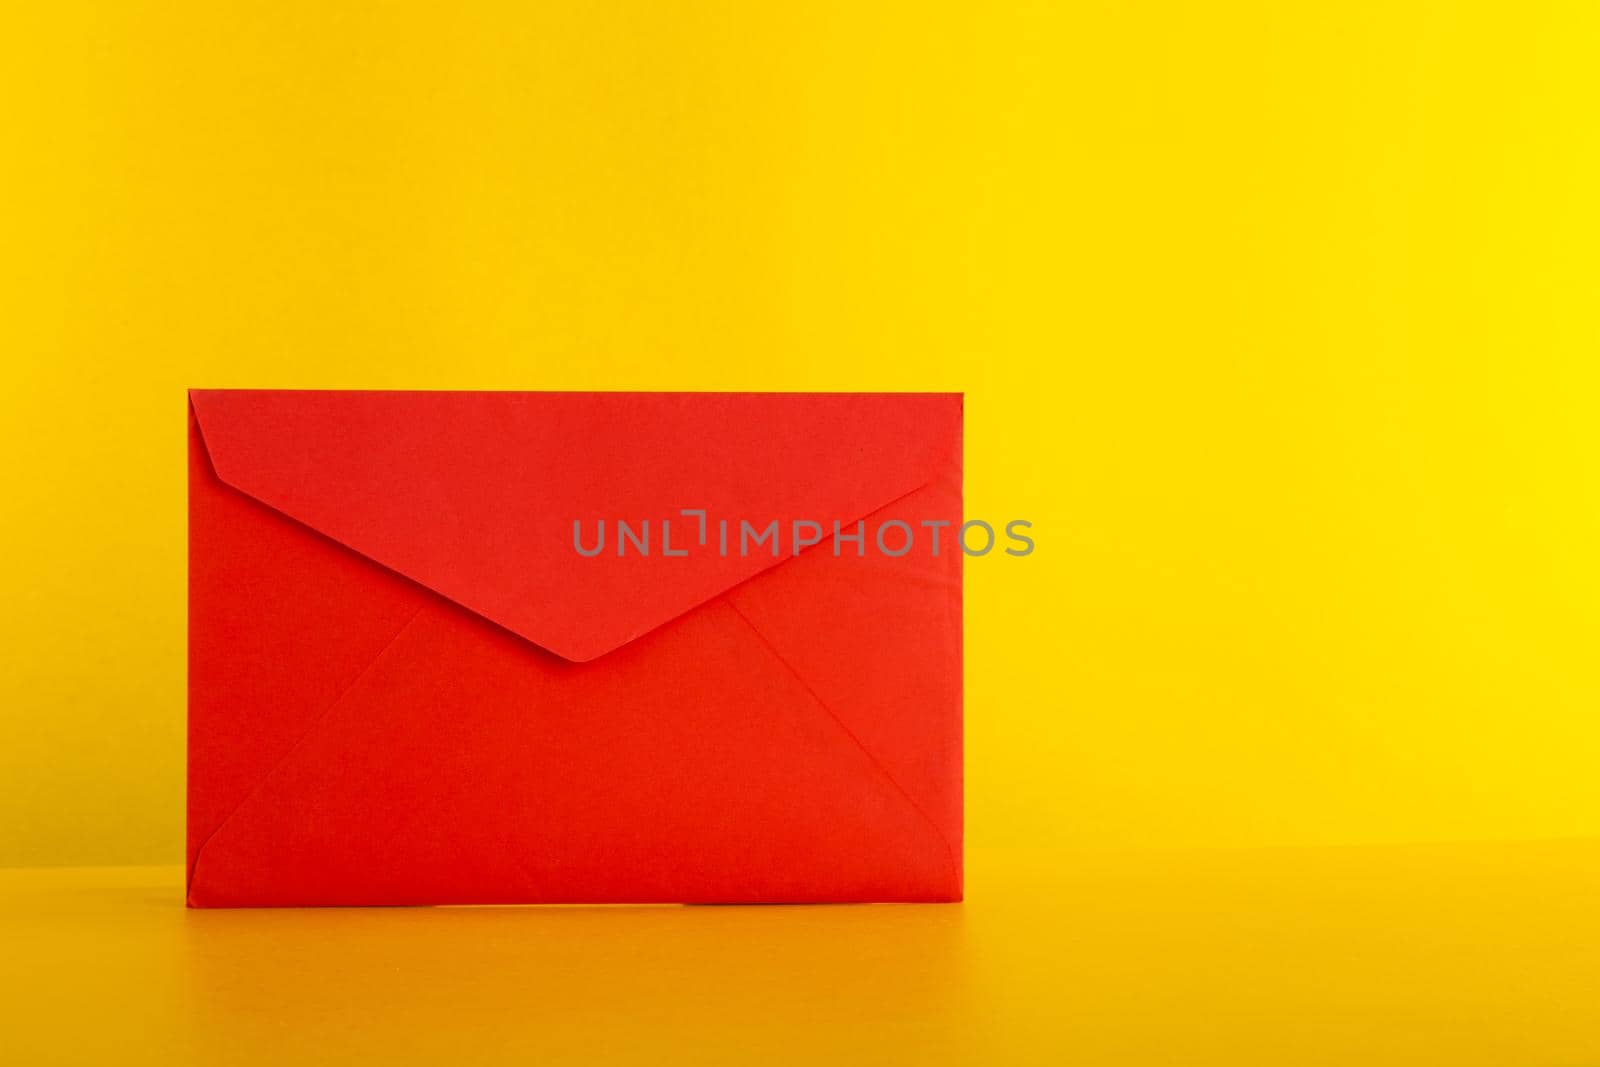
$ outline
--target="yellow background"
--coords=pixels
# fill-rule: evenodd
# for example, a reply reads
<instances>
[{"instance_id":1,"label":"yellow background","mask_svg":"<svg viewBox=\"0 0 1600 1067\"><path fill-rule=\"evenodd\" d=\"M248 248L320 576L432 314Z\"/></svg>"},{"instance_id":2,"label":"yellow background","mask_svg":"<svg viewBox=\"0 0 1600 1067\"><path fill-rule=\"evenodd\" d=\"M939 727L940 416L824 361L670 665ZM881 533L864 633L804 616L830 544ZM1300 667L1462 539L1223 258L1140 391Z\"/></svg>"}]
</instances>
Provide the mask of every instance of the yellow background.
<instances>
[{"instance_id":1,"label":"yellow background","mask_svg":"<svg viewBox=\"0 0 1600 1067\"><path fill-rule=\"evenodd\" d=\"M1591 3L674 4L12 4L0 25L0 354L7 376L0 407L0 864L172 863L182 854L185 386L966 390L969 515L1035 522L1036 554L971 560L967 579L968 818L972 846L1318 844L1600 833L1600 506L1596 290L1600 9Z\"/></svg>"}]
</instances>

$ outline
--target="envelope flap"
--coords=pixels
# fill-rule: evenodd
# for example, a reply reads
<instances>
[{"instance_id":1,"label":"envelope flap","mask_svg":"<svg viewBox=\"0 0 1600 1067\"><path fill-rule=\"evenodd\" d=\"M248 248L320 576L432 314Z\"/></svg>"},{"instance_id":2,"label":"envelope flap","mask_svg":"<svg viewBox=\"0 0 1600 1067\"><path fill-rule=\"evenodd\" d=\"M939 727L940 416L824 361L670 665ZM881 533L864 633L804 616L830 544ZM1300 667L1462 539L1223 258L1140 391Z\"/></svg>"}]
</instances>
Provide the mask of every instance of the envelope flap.
<instances>
[{"instance_id":1,"label":"envelope flap","mask_svg":"<svg viewBox=\"0 0 1600 1067\"><path fill-rule=\"evenodd\" d=\"M541 393L194 390L190 395L208 454L221 481L566 659L583 662L600 656L791 556L793 520L849 524L960 466L960 394ZM740 554L741 521L761 530L778 521L782 549L775 559L768 542ZM617 519L638 533L649 523L649 556L630 543L618 554ZM593 549L599 523L606 525L605 550L588 557L574 546L574 521L581 522L583 547ZM729 522L729 551L720 552L718 520ZM700 543L700 519L683 508L707 512L706 543Z\"/></svg>"}]
</instances>

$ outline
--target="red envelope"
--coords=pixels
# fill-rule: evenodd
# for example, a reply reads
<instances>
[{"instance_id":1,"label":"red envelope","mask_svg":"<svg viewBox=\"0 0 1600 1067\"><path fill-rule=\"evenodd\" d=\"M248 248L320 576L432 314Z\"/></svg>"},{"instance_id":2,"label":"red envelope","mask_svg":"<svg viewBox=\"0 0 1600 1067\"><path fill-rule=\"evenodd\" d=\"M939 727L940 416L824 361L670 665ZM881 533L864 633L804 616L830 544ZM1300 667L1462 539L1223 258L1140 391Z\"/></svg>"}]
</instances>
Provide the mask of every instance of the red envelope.
<instances>
[{"instance_id":1,"label":"red envelope","mask_svg":"<svg viewBox=\"0 0 1600 1067\"><path fill-rule=\"evenodd\" d=\"M960 395L192 391L190 430L188 901L191 906L613 902L953 901L962 898L961 630L961 399ZM605 548L590 555L603 522Z\"/></svg>"}]
</instances>

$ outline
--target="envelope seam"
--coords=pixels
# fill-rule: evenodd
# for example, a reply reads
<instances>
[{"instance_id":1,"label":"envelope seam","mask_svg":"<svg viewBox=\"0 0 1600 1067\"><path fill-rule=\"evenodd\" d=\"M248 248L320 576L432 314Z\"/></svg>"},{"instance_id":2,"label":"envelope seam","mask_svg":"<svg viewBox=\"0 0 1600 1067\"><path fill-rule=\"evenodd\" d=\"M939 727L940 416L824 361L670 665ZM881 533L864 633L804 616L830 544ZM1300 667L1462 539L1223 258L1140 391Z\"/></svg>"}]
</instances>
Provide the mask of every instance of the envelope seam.
<instances>
[{"instance_id":1,"label":"envelope seam","mask_svg":"<svg viewBox=\"0 0 1600 1067\"><path fill-rule=\"evenodd\" d=\"M953 845L931 816L912 796L811 685L744 612L729 599L724 598L722 602L742 621L768 653L777 660L870 762L926 824L945 848L953 883L960 886L960 870Z\"/></svg>"},{"instance_id":2,"label":"envelope seam","mask_svg":"<svg viewBox=\"0 0 1600 1067\"><path fill-rule=\"evenodd\" d=\"M327 705L311 719L293 745L263 773L255 785L213 829L196 850L188 881L189 891L192 892L200 862L208 845L234 818L242 809L262 791L274 773L283 766L300 750L321 724L365 678L411 626L427 605L423 602L413 611L377 653Z\"/></svg>"}]
</instances>

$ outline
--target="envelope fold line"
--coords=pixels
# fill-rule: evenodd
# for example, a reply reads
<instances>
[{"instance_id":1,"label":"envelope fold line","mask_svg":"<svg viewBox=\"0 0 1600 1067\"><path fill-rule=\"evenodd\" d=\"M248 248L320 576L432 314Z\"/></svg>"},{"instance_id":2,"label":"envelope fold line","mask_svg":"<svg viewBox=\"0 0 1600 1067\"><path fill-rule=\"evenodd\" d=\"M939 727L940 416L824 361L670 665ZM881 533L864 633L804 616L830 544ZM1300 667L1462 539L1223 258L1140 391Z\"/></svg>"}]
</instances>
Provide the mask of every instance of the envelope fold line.
<instances>
[{"instance_id":1,"label":"envelope fold line","mask_svg":"<svg viewBox=\"0 0 1600 1067\"><path fill-rule=\"evenodd\" d=\"M210 841L226 828L236 815L259 794L273 775L293 758L317 730L319 726L372 671L413 624L427 605L422 603L407 618L378 652L322 710L314 715L299 738L266 770L252 787L205 838L195 851L194 861L189 871L188 888L191 893L201 860Z\"/></svg>"},{"instance_id":2,"label":"envelope fold line","mask_svg":"<svg viewBox=\"0 0 1600 1067\"><path fill-rule=\"evenodd\" d=\"M728 598L721 600L749 630L761 645L796 681L893 788L929 828L945 850L953 883L959 885L961 880L959 864L952 843L931 816L900 783L882 762L817 692L811 684L789 661L743 611Z\"/></svg>"}]
</instances>

